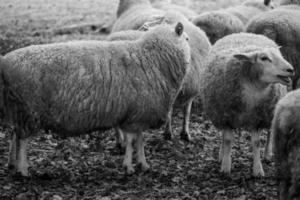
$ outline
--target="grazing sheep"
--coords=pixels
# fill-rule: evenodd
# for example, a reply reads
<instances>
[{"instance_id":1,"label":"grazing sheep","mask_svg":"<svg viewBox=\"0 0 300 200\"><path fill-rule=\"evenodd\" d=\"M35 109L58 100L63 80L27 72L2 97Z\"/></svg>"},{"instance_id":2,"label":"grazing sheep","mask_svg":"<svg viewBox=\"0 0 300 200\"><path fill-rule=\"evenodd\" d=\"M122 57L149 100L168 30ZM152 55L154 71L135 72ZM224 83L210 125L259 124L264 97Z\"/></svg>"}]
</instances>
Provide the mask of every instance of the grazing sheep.
<instances>
[{"instance_id":1,"label":"grazing sheep","mask_svg":"<svg viewBox=\"0 0 300 200\"><path fill-rule=\"evenodd\" d=\"M184 82L182 90L179 94L177 98L174 106L183 108L184 117L183 122L183 127L180 135L183 140L189 141L191 140L189 132L189 121L192 103L195 98L200 94L200 75L203 68L204 62L208 54L211 47L210 43L207 37L204 32L195 26L184 16L180 13L175 11L168 11L163 18L158 20L151 24L152 25L158 23L173 24L180 20L183 24L186 32L189 36L189 44L191 48L191 67L189 72ZM172 137L172 128L171 124L172 118L172 109L168 115L168 117L166 128L164 134L164 138L170 140ZM125 32L117 34L119 35L123 35L123 39L132 39L132 35L137 35L145 33L136 31L134 32ZM111 37L115 37L113 33ZM118 39L120 37L116 37Z\"/></svg>"},{"instance_id":2,"label":"grazing sheep","mask_svg":"<svg viewBox=\"0 0 300 200\"><path fill-rule=\"evenodd\" d=\"M229 174L231 170L231 148L233 144L233 133L235 129L243 128L251 132L254 159L253 172L254 176L264 176L264 172L261 164L259 147L260 143L259 138L261 129L269 127L272 119L272 114L276 103L286 92L286 87L280 84L289 85L293 72L293 68L282 56L277 45L271 40L263 36L247 33L240 33L227 36L221 39L213 46L208 58L202 78L202 91L203 109L205 114L219 130L221 129L223 137L219 156L219 160L222 162L221 171Z\"/></svg>"},{"instance_id":3,"label":"grazing sheep","mask_svg":"<svg viewBox=\"0 0 300 200\"><path fill-rule=\"evenodd\" d=\"M272 124L272 134L274 138L275 148L274 147L275 157L275 163L277 170L277 177L279 181L279 194L280 200L285 200L300 199L300 132L300 89L289 93L283 98L279 101L276 107Z\"/></svg>"},{"instance_id":4,"label":"grazing sheep","mask_svg":"<svg viewBox=\"0 0 300 200\"><path fill-rule=\"evenodd\" d=\"M194 24L205 31L211 42L213 44L219 39L227 35L235 33L243 32L248 21L250 19L254 16L263 12L271 9L272 5L271 0L266 0L264 1L260 0L252 1L254 0L249 0L238 6L228 8L223 10L213 11L203 13L196 17L193 21Z\"/></svg>"},{"instance_id":5,"label":"grazing sheep","mask_svg":"<svg viewBox=\"0 0 300 200\"><path fill-rule=\"evenodd\" d=\"M196 17L197 15L198 14L194 11L185 6L184 6L173 4L171 0L167 1L157 0L152 0L151 2L154 8L155 8L166 11L170 11L170 10L179 12L180 13L186 17L186 18L190 20Z\"/></svg>"},{"instance_id":6,"label":"grazing sheep","mask_svg":"<svg viewBox=\"0 0 300 200\"><path fill-rule=\"evenodd\" d=\"M28 175L26 152L28 137L32 135L40 128L49 129L61 136L74 136L98 130L103 130L119 126L127 135L126 151L123 165L127 168L128 174L134 171L132 164L132 139L137 138L137 145L138 161L144 169L148 168L144 153L142 131L146 129L159 127L165 121L167 114L172 107L182 85L185 75L189 69L190 51L187 34L183 32L183 25L179 23L173 27L165 25L152 29L139 39L135 41L118 41L114 42L98 41L82 41L31 46L14 51L4 56L10 66L1 68L1 92L0 110L6 121L15 125L15 130L10 148L10 155L9 166L15 169L24 176Z\"/></svg>"},{"instance_id":7,"label":"grazing sheep","mask_svg":"<svg viewBox=\"0 0 300 200\"><path fill-rule=\"evenodd\" d=\"M164 15L164 11L163 11L153 8L149 0L119 0L119 3L117 13L117 19L112 28L112 32L116 32L124 30L136 30L140 28L145 22L152 21L161 16Z\"/></svg>"},{"instance_id":8,"label":"grazing sheep","mask_svg":"<svg viewBox=\"0 0 300 200\"><path fill-rule=\"evenodd\" d=\"M240 19L232 14L222 10L220 11L216 11L206 12L198 16L194 19L193 18L193 23L198 27L205 31L211 43L212 44L213 44L218 40L223 37L230 34L242 32L244 29L244 25Z\"/></svg>"},{"instance_id":9,"label":"grazing sheep","mask_svg":"<svg viewBox=\"0 0 300 200\"><path fill-rule=\"evenodd\" d=\"M292 88L294 89L299 87L300 69L300 15L300 6L296 5L290 5L288 6L281 6L271 11L262 14L258 16L253 18L249 23L246 29L248 33L249 32L258 34L262 34L275 41L281 47L280 49L285 59L291 63L295 69L295 75L293 79L293 83ZM292 7L298 7L298 9L289 9Z\"/></svg>"}]
</instances>

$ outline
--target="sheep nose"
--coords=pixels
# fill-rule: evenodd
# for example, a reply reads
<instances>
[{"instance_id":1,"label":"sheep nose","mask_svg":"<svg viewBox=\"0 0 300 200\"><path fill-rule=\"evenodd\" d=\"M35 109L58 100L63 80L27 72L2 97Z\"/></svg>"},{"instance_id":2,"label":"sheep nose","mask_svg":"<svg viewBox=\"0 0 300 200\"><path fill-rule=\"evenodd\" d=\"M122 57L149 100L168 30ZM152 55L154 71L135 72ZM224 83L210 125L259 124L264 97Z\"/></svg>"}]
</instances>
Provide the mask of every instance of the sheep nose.
<instances>
[{"instance_id":1,"label":"sheep nose","mask_svg":"<svg viewBox=\"0 0 300 200\"><path fill-rule=\"evenodd\" d=\"M294 74L294 70L292 69L286 69L287 72L293 74Z\"/></svg>"}]
</instances>

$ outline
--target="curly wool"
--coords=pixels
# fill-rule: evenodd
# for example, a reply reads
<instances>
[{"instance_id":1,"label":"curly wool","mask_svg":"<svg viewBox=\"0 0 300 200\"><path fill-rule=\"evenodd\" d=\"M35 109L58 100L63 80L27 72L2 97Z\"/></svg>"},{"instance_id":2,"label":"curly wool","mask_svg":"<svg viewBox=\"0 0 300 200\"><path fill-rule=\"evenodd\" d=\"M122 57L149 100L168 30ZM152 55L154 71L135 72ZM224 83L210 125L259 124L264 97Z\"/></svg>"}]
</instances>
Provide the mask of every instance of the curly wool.
<instances>
[{"instance_id":1,"label":"curly wool","mask_svg":"<svg viewBox=\"0 0 300 200\"><path fill-rule=\"evenodd\" d=\"M164 11L153 8L149 0L120 0L117 13L117 19L112 28L112 32L116 32L124 30L136 30L140 28L145 22L152 21L161 16L164 15Z\"/></svg>"},{"instance_id":2,"label":"curly wool","mask_svg":"<svg viewBox=\"0 0 300 200\"><path fill-rule=\"evenodd\" d=\"M272 123L272 127L271 131L274 138L274 142L275 146L274 150L275 154L275 164L277 171L277 176L280 183L279 186L279 192L280 200L290 200L297 197L300 198L299 188L300 190L300 170L299 166L300 162L300 119L300 90L296 90L287 94L285 97L280 100L276 106L274 117Z\"/></svg>"},{"instance_id":3,"label":"curly wool","mask_svg":"<svg viewBox=\"0 0 300 200\"><path fill-rule=\"evenodd\" d=\"M251 130L255 130L269 127L272 119L272 114L276 103L286 92L286 87L279 84L273 84L269 85L265 92L264 98L260 99L255 99L255 104L249 109L248 103L245 99L243 84L245 80L255 85L255 82L260 73L259 71L253 71L253 68L245 66L241 66L241 62L233 58L233 55L243 53L250 52L265 48L279 48L274 42L263 36L246 33L240 33L227 36L215 43L208 57L206 66L202 76L202 93L203 109L205 114L218 129L230 129L243 128Z\"/></svg>"},{"instance_id":4,"label":"curly wool","mask_svg":"<svg viewBox=\"0 0 300 200\"><path fill-rule=\"evenodd\" d=\"M281 46L280 50L284 57L288 62L292 64L295 70L295 75L293 78L293 89L297 88L300 86L298 82L300 75L300 20L300 9L288 9L284 6L282 6L270 11L262 14L252 19L249 23L246 29L248 33L249 32L258 34L262 34L273 40L280 46ZM295 5L293 6L300 7Z\"/></svg>"},{"instance_id":5,"label":"curly wool","mask_svg":"<svg viewBox=\"0 0 300 200\"><path fill-rule=\"evenodd\" d=\"M182 82L187 71L190 58L189 46L184 36L177 38L169 26L160 26L148 32L141 38L135 41L106 42L100 41L82 41L32 46L13 51L4 57L10 65L7 69L1 68L1 80L9 83L0 92L3 97L0 105L4 105L6 118L23 129L23 138L33 134L30 124L34 124L41 128L50 129L62 136L68 136L82 134L97 130L120 126L124 130L133 131L156 127L162 124L178 93L182 86ZM32 123L24 124L27 119L32 119ZM13 97L9 98L7 91L13 93ZM14 103L15 98L19 103Z\"/></svg>"},{"instance_id":6,"label":"curly wool","mask_svg":"<svg viewBox=\"0 0 300 200\"><path fill-rule=\"evenodd\" d=\"M279 4L279 5L283 6L281 5L300 5L300 0L281 0Z\"/></svg>"}]
</instances>

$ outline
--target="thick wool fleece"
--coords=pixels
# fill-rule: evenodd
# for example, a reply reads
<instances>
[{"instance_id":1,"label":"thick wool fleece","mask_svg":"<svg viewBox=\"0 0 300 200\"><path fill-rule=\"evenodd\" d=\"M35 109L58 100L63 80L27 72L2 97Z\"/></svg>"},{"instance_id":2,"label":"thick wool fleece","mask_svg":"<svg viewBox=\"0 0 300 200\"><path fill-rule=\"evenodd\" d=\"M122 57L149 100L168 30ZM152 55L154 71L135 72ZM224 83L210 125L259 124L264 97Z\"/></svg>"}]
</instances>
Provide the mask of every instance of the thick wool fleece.
<instances>
[{"instance_id":1,"label":"thick wool fleece","mask_svg":"<svg viewBox=\"0 0 300 200\"><path fill-rule=\"evenodd\" d=\"M233 7L230 7L224 10L227 10L225 11L232 14L239 18L244 24L245 26L249 20L253 17L260 14L261 13L271 10L273 7L271 1L271 0L250 0L246 1L241 5Z\"/></svg>"},{"instance_id":2,"label":"thick wool fleece","mask_svg":"<svg viewBox=\"0 0 300 200\"><path fill-rule=\"evenodd\" d=\"M300 20L300 7L297 5L292 5L288 6L281 6L271 11L262 14L258 16L253 18L249 23L246 30L251 33L262 34L268 37L276 42L280 46L281 46L280 50L286 60L292 64L295 70L295 75L293 78L293 89L298 88L300 85L299 81L300 75ZM296 6L299 9L289 9Z\"/></svg>"},{"instance_id":3,"label":"thick wool fleece","mask_svg":"<svg viewBox=\"0 0 300 200\"><path fill-rule=\"evenodd\" d=\"M276 106L275 112L272 124L272 134L274 137L274 142L275 146L274 150L275 154L275 163L277 171L277 177L279 181L279 194L280 200L289 200L296 199L300 198L300 131L300 90L296 90L287 94L284 98L280 100Z\"/></svg>"},{"instance_id":4,"label":"thick wool fleece","mask_svg":"<svg viewBox=\"0 0 300 200\"><path fill-rule=\"evenodd\" d=\"M119 3L117 14L117 19L112 28L112 32L117 32L123 30L136 30L138 29L146 22L155 20L157 17L161 17L164 13L165 12L154 8L153 8L149 0L120 0Z\"/></svg>"},{"instance_id":5,"label":"thick wool fleece","mask_svg":"<svg viewBox=\"0 0 300 200\"><path fill-rule=\"evenodd\" d=\"M179 37L170 26L160 26L148 32L142 37L135 41L106 42L100 41L83 41L32 46L13 51L4 57L11 66L1 69L1 81L7 83L0 89L2 110L5 109L4 115L6 119L22 129L22 137L27 137L34 133L32 126L33 124L39 128L51 129L61 136L77 135L118 126L125 130L133 131L156 127L162 124L178 93L182 86L182 82L189 67L190 53L190 48L187 42L185 33Z\"/></svg>"},{"instance_id":6,"label":"thick wool fleece","mask_svg":"<svg viewBox=\"0 0 300 200\"><path fill-rule=\"evenodd\" d=\"M266 90L265 88L264 98L255 101L255 103L250 110L244 98L244 94L243 83L246 81L254 84L260 72L253 71L252 66L242 66L242 63L232 56L235 54L250 52L270 47L271 48L278 48L278 46L271 40L263 36L246 33L240 33L227 36L220 40L213 46L208 58L202 78L202 91L203 109L205 114L218 129L228 129L243 128L251 130L255 130L270 127L273 115L272 114L276 103L286 92L286 87L279 84L270 84Z\"/></svg>"},{"instance_id":7,"label":"thick wool fleece","mask_svg":"<svg viewBox=\"0 0 300 200\"><path fill-rule=\"evenodd\" d=\"M230 34L242 32L244 29L244 25L242 21L237 17L234 15L223 10L219 10L221 11L213 11L204 13L196 17L193 21L194 24L198 27L205 31L211 43L213 44L218 40L222 38L227 35L231 35Z\"/></svg>"},{"instance_id":8,"label":"thick wool fleece","mask_svg":"<svg viewBox=\"0 0 300 200\"><path fill-rule=\"evenodd\" d=\"M155 8L166 11L175 11L180 13L186 17L186 18L190 20L196 17L197 15L198 14L194 11L190 9L186 6L185 6L174 4L170 1L167 1L155 0L150 2L152 3L152 4L154 8Z\"/></svg>"}]
</instances>

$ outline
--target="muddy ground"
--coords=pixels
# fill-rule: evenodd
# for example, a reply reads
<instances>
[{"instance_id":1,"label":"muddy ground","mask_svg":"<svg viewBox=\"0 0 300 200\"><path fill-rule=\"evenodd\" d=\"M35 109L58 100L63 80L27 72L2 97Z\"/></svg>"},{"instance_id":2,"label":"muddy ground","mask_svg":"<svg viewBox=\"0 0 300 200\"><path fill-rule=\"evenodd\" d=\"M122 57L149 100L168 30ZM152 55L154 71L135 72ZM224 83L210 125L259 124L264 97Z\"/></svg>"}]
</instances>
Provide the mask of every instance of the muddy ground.
<instances>
[{"instance_id":1,"label":"muddy ground","mask_svg":"<svg viewBox=\"0 0 300 200\"><path fill-rule=\"evenodd\" d=\"M220 140L219 133L209 122L204 120L199 109L195 109L191 119L191 133L193 141L189 143L180 141L179 136L182 119L182 115L177 113L174 119L175 138L171 141L162 140L162 129L145 132L146 142L146 157L152 169L148 172L142 172L138 170L134 175L128 176L122 167L122 155L114 148L115 142L112 131L83 136L76 138L60 139L55 134L47 133L42 133L32 139L29 150L29 159L31 163L31 178L10 177L7 168L9 129L1 129L0 136L0 199L17 199L21 200L34 199L54 200L67 199L94 199L99 200L122 199L186 199L221 200L233 199L237 200L256 199L254 200L276 199L277 195L276 181L273 162L262 162L267 176L263 178L253 178L251 174L252 168L252 160L249 134L243 132L241 137L236 136L236 141L233 151L233 170L229 177L219 172L220 166L217 159ZM99 0L0 0L0 54L4 54L14 49L33 44L47 43L83 39L102 39L106 37L115 18L117 1ZM239 0L206 0L197 0L189 2L191 7L199 12L210 10L237 4ZM261 139L263 147L267 138L265 133ZM177 0L177 4L184 2Z\"/></svg>"}]
</instances>

